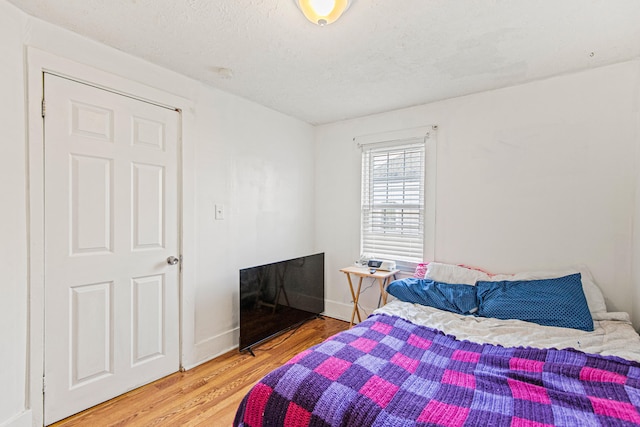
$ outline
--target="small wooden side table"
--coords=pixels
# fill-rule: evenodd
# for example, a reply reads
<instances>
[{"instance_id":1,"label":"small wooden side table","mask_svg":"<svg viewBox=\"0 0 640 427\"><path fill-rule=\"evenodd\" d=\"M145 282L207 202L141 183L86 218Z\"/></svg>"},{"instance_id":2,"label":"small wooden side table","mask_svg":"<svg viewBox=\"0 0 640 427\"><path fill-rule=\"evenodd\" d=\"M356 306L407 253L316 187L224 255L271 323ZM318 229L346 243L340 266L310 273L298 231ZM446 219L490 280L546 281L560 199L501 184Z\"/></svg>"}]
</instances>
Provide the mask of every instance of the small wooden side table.
<instances>
[{"instance_id":1,"label":"small wooden side table","mask_svg":"<svg viewBox=\"0 0 640 427\"><path fill-rule=\"evenodd\" d=\"M357 314L358 322L362 321L358 306L359 297L363 280L366 277L370 277L378 280L380 288L380 296L384 306L387 302L387 297L386 286L390 283L392 276L395 280L395 275L400 271L398 270L387 271L377 270L372 273L369 267L350 266L339 270L344 273L345 273L348 281L353 301L353 309L351 317L350 326L353 326L355 317ZM357 291L354 292L353 282L351 276L352 275L359 277Z\"/></svg>"}]
</instances>

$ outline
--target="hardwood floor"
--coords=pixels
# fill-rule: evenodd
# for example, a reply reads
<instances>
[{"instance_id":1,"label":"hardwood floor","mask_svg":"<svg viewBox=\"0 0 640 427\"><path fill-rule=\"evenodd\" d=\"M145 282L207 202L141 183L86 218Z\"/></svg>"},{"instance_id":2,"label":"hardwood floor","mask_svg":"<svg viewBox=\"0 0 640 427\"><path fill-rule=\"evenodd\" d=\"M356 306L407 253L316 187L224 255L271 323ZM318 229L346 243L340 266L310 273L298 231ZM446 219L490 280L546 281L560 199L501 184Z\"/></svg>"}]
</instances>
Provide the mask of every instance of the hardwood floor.
<instances>
[{"instance_id":1,"label":"hardwood floor","mask_svg":"<svg viewBox=\"0 0 640 427\"><path fill-rule=\"evenodd\" d=\"M54 424L55 426L231 426L237 407L244 396L253 385L266 374L282 364L299 352L322 341L340 331L348 329L349 323L326 317L322 319L314 319L304 324L293 333L288 332L254 349L256 357L234 350L188 371L176 373L134 390Z\"/></svg>"}]
</instances>

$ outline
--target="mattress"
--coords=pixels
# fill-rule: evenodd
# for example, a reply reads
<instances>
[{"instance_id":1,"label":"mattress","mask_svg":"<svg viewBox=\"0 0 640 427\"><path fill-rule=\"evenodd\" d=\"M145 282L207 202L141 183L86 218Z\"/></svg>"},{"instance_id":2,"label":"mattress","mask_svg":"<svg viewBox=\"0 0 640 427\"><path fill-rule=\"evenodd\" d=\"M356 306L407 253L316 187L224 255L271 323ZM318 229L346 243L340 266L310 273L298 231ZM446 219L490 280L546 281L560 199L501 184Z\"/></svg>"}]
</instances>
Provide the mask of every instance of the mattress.
<instances>
[{"instance_id":1,"label":"mattress","mask_svg":"<svg viewBox=\"0 0 640 427\"><path fill-rule=\"evenodd\" d=\"M610 312L594 315L594 332L587 332L569 328L543 326L519 320L505 320L461 315L426 306L393 300L373 313L399 316L408 320L415 324L435 328L460 340L467 340L475 343L501 345L507 347L555 348L560 349L572 348L588 353L620 357L629 360L640 362L640 337L632 326L628 314L623 312Z\"/></svg>"}]
</instances>

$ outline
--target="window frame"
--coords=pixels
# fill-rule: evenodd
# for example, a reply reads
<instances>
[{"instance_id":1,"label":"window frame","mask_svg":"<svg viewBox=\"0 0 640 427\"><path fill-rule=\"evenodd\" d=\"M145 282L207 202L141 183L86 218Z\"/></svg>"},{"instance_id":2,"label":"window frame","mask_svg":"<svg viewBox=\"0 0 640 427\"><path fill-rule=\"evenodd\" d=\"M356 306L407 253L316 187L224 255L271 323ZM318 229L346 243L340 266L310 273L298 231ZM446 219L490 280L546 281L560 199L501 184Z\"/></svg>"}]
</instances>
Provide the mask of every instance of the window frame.
<instances>
[{"instance_id":1,"label":"window frame","mask_svg":"<svg viewBox=\"0 0 640 427\"><path fill-rule=\"evenodd\" d=\"M373 253L363 253L365 234L365 187L368 171L364 170L367 165L365 158L372 152L399 149L412 145L423 144L424 150L423 164L424 172L422 190L423 195L422 212L423 218L422 227L423 233L422 237L423 245L421 262L435 259L436 204L437 151L436 140L437 125L423 127L372 135L363 136L354 138L361 150L360 236L360 245L361 257L376 257L395 261L400 270L412 271L418 263L417 260L408 261Z\"/></svg>"}]
</instances>

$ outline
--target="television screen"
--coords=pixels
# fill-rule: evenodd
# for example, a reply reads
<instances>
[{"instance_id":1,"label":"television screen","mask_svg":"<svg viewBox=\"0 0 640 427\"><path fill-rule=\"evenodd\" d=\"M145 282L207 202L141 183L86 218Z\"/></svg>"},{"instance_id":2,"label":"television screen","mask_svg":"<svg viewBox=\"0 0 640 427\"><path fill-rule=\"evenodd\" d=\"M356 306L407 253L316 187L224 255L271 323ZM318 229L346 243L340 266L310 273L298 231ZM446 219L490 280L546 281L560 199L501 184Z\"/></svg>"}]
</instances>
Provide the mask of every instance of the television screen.
<instances>
[{"instance_id":1,"label":"television screen","mask_svg":"<svg viewBox=\"0 0 640 427\"><path fill-rule=\"evenodd\" d=\"M240 351L244 351L305 321L324 312L324 252L302 257L240 270Z\"/></svg>"}]
</instances>

